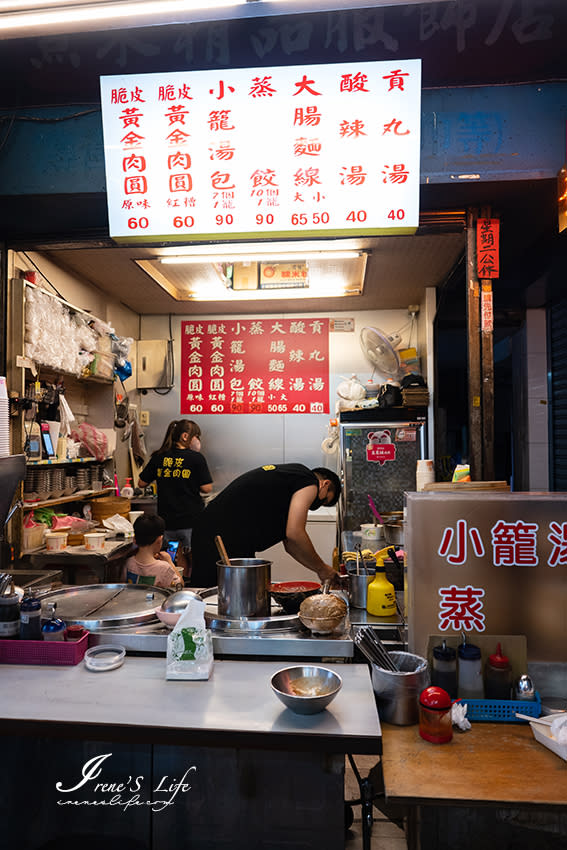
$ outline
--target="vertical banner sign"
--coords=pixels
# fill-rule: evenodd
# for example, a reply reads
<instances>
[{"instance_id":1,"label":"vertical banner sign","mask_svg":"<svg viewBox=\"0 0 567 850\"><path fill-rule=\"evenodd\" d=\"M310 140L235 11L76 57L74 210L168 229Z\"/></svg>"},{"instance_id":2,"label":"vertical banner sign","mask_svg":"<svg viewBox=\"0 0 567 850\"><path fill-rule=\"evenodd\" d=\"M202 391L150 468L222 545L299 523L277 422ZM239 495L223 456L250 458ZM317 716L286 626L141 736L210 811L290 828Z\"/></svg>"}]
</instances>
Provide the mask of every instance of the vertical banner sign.
<instances>
[{"instance_id":1,"label":"vertical banner sign","mask_svg":"<svg viewBox=\"0 0 567 850\"><path fill-rule=\"evenodd\" d=\"M477 223L477 275L479 279L499 278L499 219L478 218Z\"/></svg>"},{"instance_id":2,"label":"vertical banner sign","mask_svg":"<svg viewBox=\"0 0 567 850\"><path fill-rule=\"evenodd\" d=\"M229 239L414 233L419 223L421 61L396 59L383 62L371 62L177 72L101 77L101 97L110 235L117 240L131 241Z\"/></svg>"},{"instance_id":3,"label":"vertical banner sign","mask_svg":"<svg viewBox=\"0 0 567 850\"><path fill-rule=\"evenodd\" d=\"M181 362L181 414L240 414L329 413L329 368L328 319L249 319L182 321Z\"/></svg>"}]
</instances>

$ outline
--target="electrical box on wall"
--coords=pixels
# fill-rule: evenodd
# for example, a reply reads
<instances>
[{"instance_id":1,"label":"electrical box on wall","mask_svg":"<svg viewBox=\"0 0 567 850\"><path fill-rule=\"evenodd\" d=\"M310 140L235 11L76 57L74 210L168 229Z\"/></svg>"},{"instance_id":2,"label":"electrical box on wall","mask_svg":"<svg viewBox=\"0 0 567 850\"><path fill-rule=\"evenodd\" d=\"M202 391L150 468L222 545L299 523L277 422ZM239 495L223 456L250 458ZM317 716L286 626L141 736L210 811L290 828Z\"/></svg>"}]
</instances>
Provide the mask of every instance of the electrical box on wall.
<instances>
[{"instance_id":1,"label":"electrical box on wall","mask_svg":"<svg viewBox=\"0 0 567 850\"><path fill-rule=\"evenodd\" d=\"M139 340L137 344L137 389L167 388L172 386L172 357L171 340L158 339L156 340Z\"/></svg>"}]
</instances>

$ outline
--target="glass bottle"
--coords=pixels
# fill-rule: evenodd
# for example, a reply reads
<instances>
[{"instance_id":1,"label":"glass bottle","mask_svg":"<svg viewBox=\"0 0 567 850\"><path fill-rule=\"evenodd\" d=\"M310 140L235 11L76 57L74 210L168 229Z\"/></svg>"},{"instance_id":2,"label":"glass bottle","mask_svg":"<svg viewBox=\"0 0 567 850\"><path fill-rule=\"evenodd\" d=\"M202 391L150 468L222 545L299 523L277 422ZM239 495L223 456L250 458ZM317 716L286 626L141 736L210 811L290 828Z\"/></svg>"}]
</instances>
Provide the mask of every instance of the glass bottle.
<instances>
[{"instance_id":1,"label":"glass bottle","mask_svg":"<svg viewBox=\"0 0 567 850\"><path fill-rule=\"evenodd\" d=\"M20 623L20 607L18 595L14 592L0 596L0 640L15 639L19 639Z\"/></svg>"},{"instance_id":2,"label":"glass bottle","mask_svg":"<svg viewBox=\"0 0 567 850\"><path fill-rule=\"evenodd\" d=\"M453 700L457 697L458 684L457 677L457 664L456 651L452 647L448 647L444 639L442 645L434 646L433 651L431 678L432 685L436 686L445 690Z\"/></svg>"},{"instance_id":3,"label":"glass bottle","mask_svg":"<svg viewBox=\"0 0 567 850\"><path fill-rule=\"evenodd\" d=\"M466 643L466 639L463 635L463 641L458 648L458 695L460 698L479 699L484 699L484 688L483 684L481 652L479 648L475 645Z\"/></svg>"},{"instance_id":4,"label":"glass bottle","mask_svg":"<svg viewBox=\"0 0 567 850\"><path fill-rule=\"evenodd\" d=\"M20 604L20 639L27 640L42 640L41 625L41 601L36 597L34 589L29 589L27 593L23 598Z\"/></svg>"}]
</instances>

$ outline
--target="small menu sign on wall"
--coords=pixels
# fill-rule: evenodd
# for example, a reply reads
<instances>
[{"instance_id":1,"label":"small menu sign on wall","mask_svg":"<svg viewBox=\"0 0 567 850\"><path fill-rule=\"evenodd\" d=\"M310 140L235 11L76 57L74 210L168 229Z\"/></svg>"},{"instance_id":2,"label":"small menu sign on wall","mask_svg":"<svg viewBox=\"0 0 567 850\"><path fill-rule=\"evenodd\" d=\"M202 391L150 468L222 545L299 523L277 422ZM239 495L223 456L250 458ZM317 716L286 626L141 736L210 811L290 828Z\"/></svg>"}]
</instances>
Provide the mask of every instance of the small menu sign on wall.
<instances>
[{"instance_id":1,"label":"small menu sign on wall","mask_svg":"<svg viewBox=\"0 0 567 850\"><path fill-rule=\"evenodd\" d=\"M237 319L193 321L182 321L181 358L182 369L181 386L181 414L256 414L329 413L329 319L313 319L247 318Z\"/></svg>"}]
</instances>

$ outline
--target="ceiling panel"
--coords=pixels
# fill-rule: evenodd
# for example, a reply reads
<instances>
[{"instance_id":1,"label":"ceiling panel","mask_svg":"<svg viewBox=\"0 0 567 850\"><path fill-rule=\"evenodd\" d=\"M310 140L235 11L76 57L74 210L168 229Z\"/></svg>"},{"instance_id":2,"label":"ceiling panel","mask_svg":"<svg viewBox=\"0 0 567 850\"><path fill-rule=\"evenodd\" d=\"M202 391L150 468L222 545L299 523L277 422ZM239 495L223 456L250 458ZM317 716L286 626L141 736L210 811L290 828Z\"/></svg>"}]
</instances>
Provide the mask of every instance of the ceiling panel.
<instances>
[{"instance_id":1,"label":"ceiling panel","mask_svg":"<svg viewBox=\"0 0 567 850\"><path fill-rule=\"evenodd\" d=\"M43 252L51 261L95 286L141 315L157 314L200 315L209 314L264 313L268 306L271 312L302 312L328 310L405 309L410 304L421 303L426 287L439 287L447 277L464 250L464 232L418 234L414 236L393 236L361 239L356 242L358 248L369 251L363 294L359 296L296 300L286 299L284 289L282 298L267 302L262 300L239 302L180 301L170 295L136 264L135 260L156 258L172 251L165 248L141 247L76 247L54 248Z\"/></svg>"}]
</instances>

